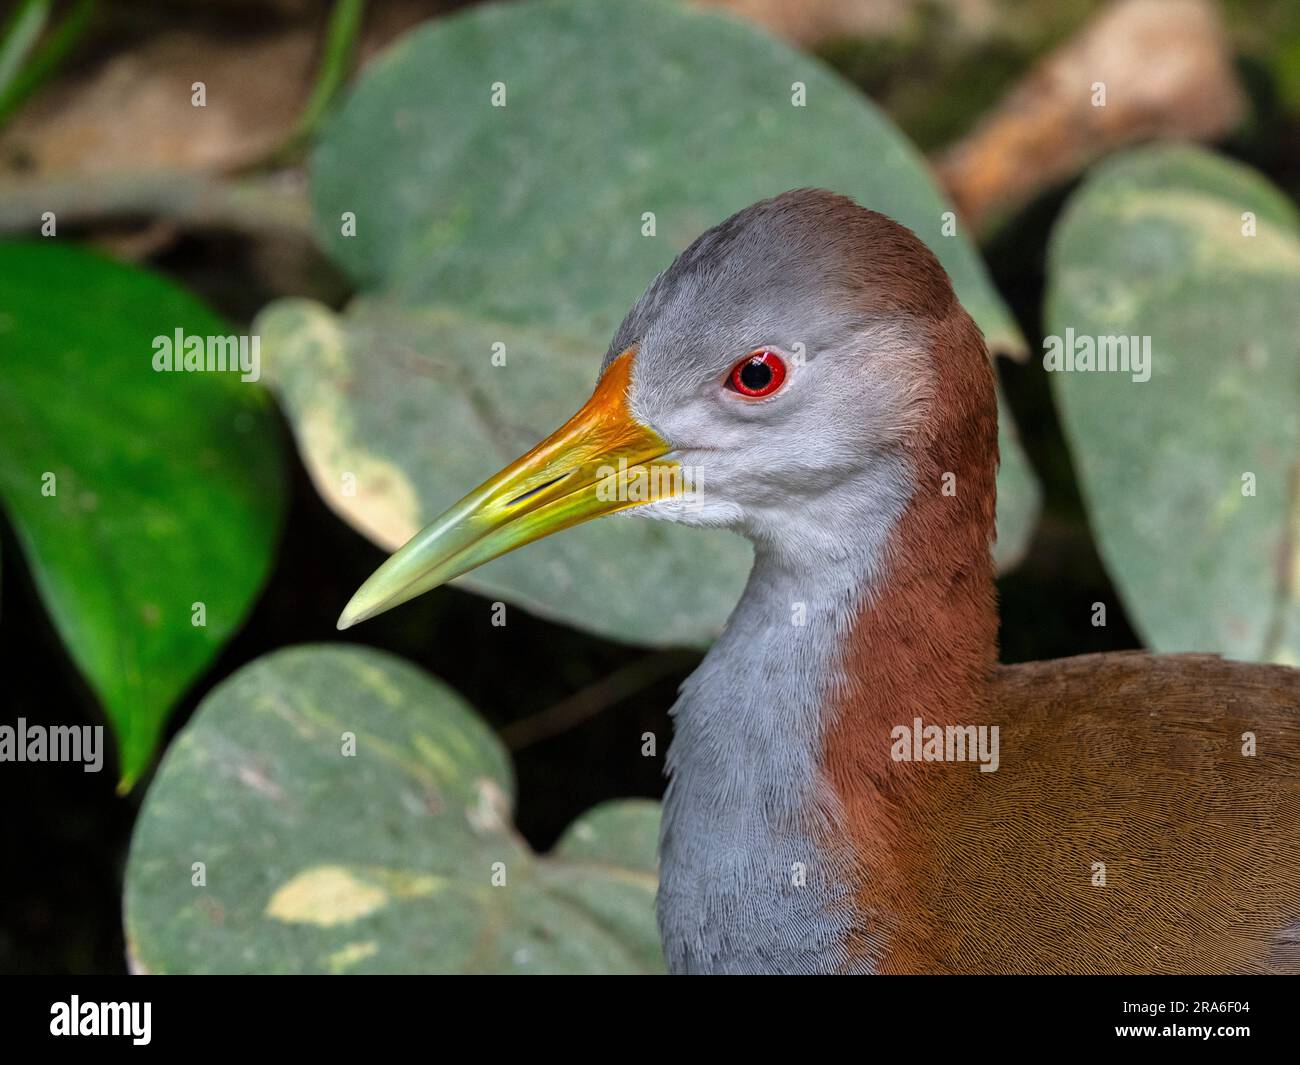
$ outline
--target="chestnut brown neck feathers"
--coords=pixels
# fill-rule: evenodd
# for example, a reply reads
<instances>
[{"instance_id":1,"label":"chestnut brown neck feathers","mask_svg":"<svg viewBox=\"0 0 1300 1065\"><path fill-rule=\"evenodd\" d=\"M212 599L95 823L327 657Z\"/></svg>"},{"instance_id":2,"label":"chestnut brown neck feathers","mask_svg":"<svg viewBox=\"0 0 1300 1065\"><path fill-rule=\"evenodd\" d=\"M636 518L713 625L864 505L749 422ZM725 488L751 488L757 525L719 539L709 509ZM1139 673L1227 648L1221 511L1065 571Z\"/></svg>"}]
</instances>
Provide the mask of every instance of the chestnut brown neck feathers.
<instances>
[{"instance_id":1,"label":"chestnut brown neck feathers","mask_svg":"<svg viewBox=\"0 0 1300 1065\"><path fill-rule=\"evenodd\" d=\"M860 920L853 948L875 969L883 963L896 933L894 918L881 907L904 887L895 881L905 870L890 862L903 829L894 814L913 792L926 786L926 767L892 759L890 739L896 728L914 729L916 722L943 729L991 723L990 682L997 664L997 617L991 554L996 505L997 418L992 369L979 333L967 314L954 302L950 315L936 327L932 359L934 382L928 413L908 447L915 490L888 543L882 584L868 590L841 648L824 741L824 772L842 807L846 831L855 849L858 881L871 886L871 898L859 896Z\"/></svg>"}]
</instances>

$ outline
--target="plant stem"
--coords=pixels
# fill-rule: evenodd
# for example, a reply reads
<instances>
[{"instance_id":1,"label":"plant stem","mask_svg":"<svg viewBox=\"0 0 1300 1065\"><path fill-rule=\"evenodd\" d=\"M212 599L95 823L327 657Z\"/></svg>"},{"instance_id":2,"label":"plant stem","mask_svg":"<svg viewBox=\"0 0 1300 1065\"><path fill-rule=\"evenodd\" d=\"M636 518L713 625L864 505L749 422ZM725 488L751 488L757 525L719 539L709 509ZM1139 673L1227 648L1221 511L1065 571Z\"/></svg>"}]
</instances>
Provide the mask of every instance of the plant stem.
<instances>
[{"instance_id":1,"label":"plant stem","mask_svg":"<svg viewBox=\"0 0 1300 1065\"><path fill-rule=\"evenodd\" d=\"M50 0L27 0L10 21L0 46L0 123L4 122L13 111L54 72L84 34L96 5L96 0L80 0L70 13L51 33L47 40L38 47L33 48L47 21L52 4Z\"/></svg>"},{"instance_id":2,"label":"plant stem","mask_svg":"<svg viewBox=\"0 0 1300 1065\"><path fill-rule=\"evenodd\" d=\"M567 698L538 713L500 728L500 737L510 750L516 751L573 728L663 678L677 672L683 673L699 663L699 654L680 650L666 650L650 654L623 667Z\"/></svg>"},{"instance_id":3,"label":"plant stem","mask_svg":"<svg viewBox=\"0 0 1300 1065\"><path fill-rule=\"evenodd\" d=\"M26 181L0 181L0 233L33 234L40 228L42 212L53 211L61 223L74 225L111 218L142 217L164 219L192 227L224 228L249 234L290 231L311 238L310 210L298 174L280 174L228 179L197 173L148 172L97 175L91 182L83 174Z\"/></svg>"},{"instance_id":4,"label":"plant stem","mask_svg":"<svg viewBox=\"0 0 1300 1065\"><path fill-rule=\"evenodd\" d=\"M281 160L301 149L313 135L335 99L351 68L360 34L360 30L366 0L337 0L329 17L321 62L312 91L294 130L276 157Z\"/></svg>"}]
</instances>

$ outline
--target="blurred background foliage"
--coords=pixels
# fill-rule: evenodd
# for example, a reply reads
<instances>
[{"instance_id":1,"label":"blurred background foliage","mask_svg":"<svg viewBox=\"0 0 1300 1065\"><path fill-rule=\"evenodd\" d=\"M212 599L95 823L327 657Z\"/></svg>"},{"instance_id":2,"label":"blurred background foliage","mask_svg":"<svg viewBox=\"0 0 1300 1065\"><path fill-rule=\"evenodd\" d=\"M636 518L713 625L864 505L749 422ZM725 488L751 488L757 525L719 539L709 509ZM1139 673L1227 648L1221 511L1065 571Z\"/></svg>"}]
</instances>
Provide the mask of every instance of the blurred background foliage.
<instances>
[{"instance_id":1,"label":"blurred background foliage","mask_svg":"<svg viewBox=\"0 0 1300 1065\"><path fill-rule=\"evenodd\" d=\"M1009 661L1145 646L1295 660L1300 281L1294 203L1300 194L1300 10L1289 0L713 0L665 10L657 5L534 2L489 7L415 0L26 1L13 6L0 43L0 653L6 679L4 722L110 724L117 735L115 770L88 776L74 766L0 766L6 809L0 845L11 856L0 904L0 970L105 972L126 956L120 918L128 839L149 790L133 856L128 908L137 963L146 968L222 967L213 914L166 862L195 848L239 857L234 922L277 949L261 967L419 968L429 954L400 953L401 929L419 946L483 915L472 886L458 885L446 855L492 851L494 834L529 863L528 914L506 954L429 960L447 967L647 968L645 854L652 852L652 814L646 806L585 811L612 798L659 797L661 757L641 757L640 736L667 739L675 688L697 660L743 574L749 549L607 521L530 550L552 552L542 581L508 560L347 634L385 654L337 645L339 607L402 537L578 403L622 308L687 239L746 202L796 184L828 184L915 226L943 258L1000 358L1003 659ZM401 800L403 772L446 796L462 795L455 757L479 749L499 796L516 795L476 836L367 833ZM1135 387L1043 372L1042 336L1073 325L1080 333L1152 333L1178 373ZM328 767L295 757L281 716L258 714L259 700L305 700L294 712L368 722L400 773L331 780ZM155 375L148 340L183 325L188 333L262 333L268 389L204 375ZM498 395L497 433L440 455L457 432L463 387L441 375L505 338L521 379L538 385L533 406ZM651 562L608 608L566 597L564 587L589 553L615 578L619 542ZM299 917L311 899L395 899L371 941ZM487 131L465 96L500 78L545 94L547 119L512 100L509 127ZM223 765L322 794L321 805L276 810ZM568 142L606 149L627 164L626 182L561 154ZM297 844L259 857L239 842L290 819ZM1231 502L1243 453L1260 476L1258 500ZM962 216L956 241L931 234L943 196ZM547 929L577 920L589 932L561 957ZM194 721L150 784L155 741ZM660 209L659 242L632 240L642 210ZM338 239L339 212L360 204L359 240ZM1245 209L1259 215L1260 237L1243 253L1238 226ZM815 95L804 113L788 107L789 82L802 80ZM627 870L607 884L572 867L593 863ZM531 380L524 352L566 369ZM420 925L434 889L449 924ZM1159 410L1144 389L1168 387L1177 404ZM509 624L491 625L491 598L509 602ZM1088 105L1088 85L1105 82L1105 109ZM60 494L38 494L43 472L57 472ZM339 492L342 472L358 472L358 496ZM41 239L41 215L57 217L57 237ZM190 625L192 602L204 600L205 627ZM1093 603L1107 603L1108 625L1094 627ZM774 104L754 72L772 71Z\"/></svg>"}]
</instances>

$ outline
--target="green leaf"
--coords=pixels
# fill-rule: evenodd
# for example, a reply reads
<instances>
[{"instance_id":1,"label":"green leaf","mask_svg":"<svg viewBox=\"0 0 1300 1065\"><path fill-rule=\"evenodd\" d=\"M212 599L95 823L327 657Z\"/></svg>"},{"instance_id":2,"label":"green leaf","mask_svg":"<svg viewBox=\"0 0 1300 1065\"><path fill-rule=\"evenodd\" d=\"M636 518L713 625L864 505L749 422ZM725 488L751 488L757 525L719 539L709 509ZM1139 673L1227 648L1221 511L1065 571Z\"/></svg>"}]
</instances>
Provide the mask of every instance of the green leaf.
<instances>
[{"instance_id":1,"label":"green leaf","mask_svg":"<svg viewBox=\"0 0 1300 1065\"><path fill-rule=\"evenodd\" d=\"M998 392L1000 465L997 473L996 540L991 553L1000 573L1014 568L1027 553L1036 525L1042 498L1036 476L1022 447L1014 418L999 387Z\"/></svg>"},{"instance_id":2,"label":"green leaf","mask_svg":"<svg viewBox=\"0 0 1300 1065\"><path fill-rule=\"evenodd\" d=\"M1099 549L1146 644L1159 651L1217 651L1239 658L1300 663L1300 352L1300 239L1295 210L1277 190L1248 168L1192 147L1158 147L1129 153L1100 168L1075 196L1054 232L1050 251L1047 320L1054 335L1151 337L1151 379L1137 383L1131 373L1075 371L1051 374Z\"/></svg>"},{"instance_id":3,"label":"green leaf","mask_svg":"<svg viewBox=\"0 0 1300 1065\"><path fill-rule=\"evenodd\" d=\"M155 336L228 336L234 330L190 296L157 276L61 244L0 244L0 439L0 491L40 594L72 657L102 700L117 739L124 789L147 767L171 707L241 623L270 567L283 505L283 453L272 407L264 390L229 373L158 373L153 370ZM195 625L195 603L204 603L206 626Z\"/></svg>"},{"instance_id":4,"label":"green leaf","mask_svg":"<svg viewBox=\"0 0 1300 1065\"><path fill-rule=\"evenodd\" d=\"M922 156L874 105L826 67L743 21L674 4L636 0L541 0L527 4L491 4L429 23L404 37L369 68L315 153L312 189L320 233L333 257L366 289L388 289L405 303L443 302L488 319L561 329L593 338L595 359L647 282L700 232L754 201L809 184L843 192L909 226L939 254L963 301L996 348L1023 348L1023 340L969 241L942 235L944 202ZM345 210L358 214L356 237L343 237L339 220ZM642 237L642 213L655 212L658 237ZM492 107L492 83L505 86L506 106ZM792 106L793 83L806 86L806 106Z\"/></svg>"},{"instance_id":5,"label":"green leaf","mask_svg":"<svg viewBox=\"0 0 1300 1065\"><path fill-rule=\"evenodd\" d=\"M409 663L364 647L338 644L284 649L245 667L213 691L167 753L136 825L126 879L126 923L132 959L149 972L651 972L663 969L653 909L658 805L643 800L603 804L574 823L550 857L535 856L509 824L512 784L507 756L497 738L457 695ZM203 884L196 886L195 862L203 862ZM355 754L345 754L349 735L355 737Z\"/></svg>"},{"instance_id":6,"label":"green leaf","mask_svg":"<svg viewBox=\"0 0 1300 1065\"><path fill-rule=\"evenodd\" d=\"M366 292L343 316L298 301L272 306L260 321L273 377L319 489L339 513L386 548L395 548L469 489L559 425L590 393L601 356L623 315L648 282L700 232L753 201L802 185L839 190L908 224L933 246L994 347L1017 350L1024 342L966 238L942 235L944 204L921 157L871 103L820 64L745 23L692 8L621 0L597 4L542 0L530 4L484 5L415 30L369 66L313 157L312 189L320 238ZM701 644L716 634L734 603L749 563L749 548L731 536L632 520L605 520L506 557L463 579L466 586L593 632L646 644ZM999 560L1007 564L1023 550L1037 510L1036 488L1008 418L1003 421ZM642 236L644 212L654 212L657 236ZM494 81L504 85L506 107L491 106ZM805 86L807 106L791 106L795 82ZM506 345L507 367L490 364L497 343Z\"/></svg>"}]
</instances>

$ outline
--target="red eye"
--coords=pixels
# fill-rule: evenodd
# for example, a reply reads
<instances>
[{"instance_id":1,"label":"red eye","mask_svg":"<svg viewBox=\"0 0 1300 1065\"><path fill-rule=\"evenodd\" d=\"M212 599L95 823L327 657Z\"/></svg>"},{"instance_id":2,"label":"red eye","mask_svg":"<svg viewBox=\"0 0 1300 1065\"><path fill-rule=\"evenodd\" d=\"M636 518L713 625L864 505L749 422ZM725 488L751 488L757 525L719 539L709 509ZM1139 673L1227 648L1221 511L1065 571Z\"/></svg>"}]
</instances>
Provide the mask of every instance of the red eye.
<instances>
[{"instance_id":1,"label":"red eye","mask_svg":"<svg viewBox=\"0 0 1300 1065\"><path fill-rule=\"evenodd\" d=\"M760 349L753 352L734 366L728 376L726 384L731 389L748 398L761 398L771 395L780 388L786 377L786 369L784 361L779 355L769 349Z\"/></svg>"}]
</instances>

